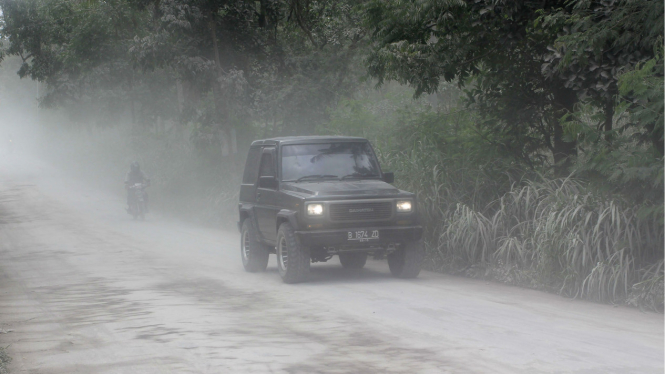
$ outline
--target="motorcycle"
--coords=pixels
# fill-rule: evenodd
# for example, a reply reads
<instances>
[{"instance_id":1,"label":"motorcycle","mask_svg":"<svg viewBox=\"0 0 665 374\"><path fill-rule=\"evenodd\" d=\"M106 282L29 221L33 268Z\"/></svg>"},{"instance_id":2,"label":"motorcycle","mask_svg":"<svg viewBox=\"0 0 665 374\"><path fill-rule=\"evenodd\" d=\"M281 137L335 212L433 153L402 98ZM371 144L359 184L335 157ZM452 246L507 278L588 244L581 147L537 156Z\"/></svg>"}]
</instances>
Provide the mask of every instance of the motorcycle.
<instances>
[{"instance_id":1,"label":"motorcycle","mask_svg":"<svg viewBox=\"0 0 665 374\"><path fill-rule=\"evenodd\" d=\"M145 190L147 187L147 185L142 183L136 183L128 187L130 197L130 202L128 212L130 214L136 219L140 217L142 220L145 219L146 207L145 194Z\"/></svg>"}]
</instances>

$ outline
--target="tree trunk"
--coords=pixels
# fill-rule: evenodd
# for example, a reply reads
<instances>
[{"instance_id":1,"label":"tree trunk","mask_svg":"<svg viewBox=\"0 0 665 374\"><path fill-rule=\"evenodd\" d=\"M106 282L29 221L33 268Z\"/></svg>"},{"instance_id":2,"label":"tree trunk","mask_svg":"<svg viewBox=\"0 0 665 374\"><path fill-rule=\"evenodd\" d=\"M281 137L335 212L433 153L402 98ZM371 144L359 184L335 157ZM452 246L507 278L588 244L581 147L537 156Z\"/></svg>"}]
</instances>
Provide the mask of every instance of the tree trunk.
<instances>
[{"instance_id":1,"label":"tree trunk","mask_svg":"<svg viewBox=\"0 0 665 374\"><path fill-rule=\"evenodd\" d=\"M215 71L215 81L213 84L213 95L215 110L215 120L219 127L218 132L221 137L220 142L220 146L224 144L230 144L231 141L230 137L231 131L228 121L228 108L223 90L220 81L223 71L221 64L218 42L216 31L216 24L213 11L211 11L209 20L210 24L210 29L216 68ZM232 151L228 153L229 162L235 167L235 155ZM222 153L225 153L223 149Z\"/></svg>"},{"instance_id":2,"label":"tree trunk","mask_svg":"<svg viewBox=\"0 0 665 374\"><path fill-rule=\"evenodd\" d=\"M129 98L130 102L131 122L133 128L136 124L135 111L134 89L134 71L132 71L132 72L129 83Z\"/></svg>"},{"instance_id":3,"label":"tree trunk","mask_svg":"<svg viewBox=\"0 0 665 374\"><path fill-rule=\"evenodd\" d=\"M604 107L604 111L605 117L603 125L603 130L605 133L605 139L607 143L611 143L613 138L612 133L613 126L614 108L614 102L613 97L605 99Z\"/></svg>"},{"instance_id":4,"label":"tree trunk","mask_svg":"<svg viewBox=\"0 0 665 374\"><path fill-rule=\"evenodd\" d=\"M564 141L564 131L562 126L557 121L554 125L554 137L553 135L554 148L553 155L555 164L555 171L558 176L566 176L572 163L572 157L576 155L576 142L568 142Z\"/></svg>"},{"instance_id":5,"label":"tree trunk","mask_svg":"<svg viewBox=\"0 0 665 374\"><path fill-rule=\"evenodd\" d=\"M564 141L564 130L558 120L568 113L573 113L575 104L578 100L575 92L569 89L562 87L558 87L553 90L555 103L558 109L553 125L554 130L553 139L553 156L555 164L555 174L559 177L564 177L568 175L572 165L573 157L577 155L576 141L570 142Z\"/></svg>"},{"instance_id":6,"label":"tree trunk","mask_svg":"<svg viewBox=\"0 0 665 374\"><path fill-rule=\"evenodd\" d=\"M216 23L214 17L214 12L211 11L210 18L210 25L211 37L213 46L213 50L215 59L217 76L219 77L222 69L221 68L220 56L219 55L218 41L216 33Z\"/></svg>"},{"instance_id":7,"label":"tree trunk","mask_svg":"<svg viewBox=\"0 0 665 374\"><path fill-rule=\"evenodd\" d=\"M612 131L613 123L614 108L614 104L613 101L608 99L605 103L605 109L604 107L605 117L604 124L603 128L606 133Z\"/></svg>"},{"instance_id":8,"label":"tree trunk","mask_svg":"<svg viewBox=\"0 0 665 374\"><path fill-rule=\"evenodd\" d=\"M657 127L655 123L651 123L646 125L647 130L653 146L659 153L662 158L665 154L664 150L665 144L663 134L663 127L659 126Z\"/></svg>"},{"instance_id":9,"label":"tree trunk","mask_svg":"<svg viewBox=\"0 0 665 374\"><path fill-rule=\"evenodd\" d=\"M258 19L258 23L259 27L263 28L267 28L268 24L266 16L266 1L264 0L259 1Z\"/></svg>"}]
</instances>

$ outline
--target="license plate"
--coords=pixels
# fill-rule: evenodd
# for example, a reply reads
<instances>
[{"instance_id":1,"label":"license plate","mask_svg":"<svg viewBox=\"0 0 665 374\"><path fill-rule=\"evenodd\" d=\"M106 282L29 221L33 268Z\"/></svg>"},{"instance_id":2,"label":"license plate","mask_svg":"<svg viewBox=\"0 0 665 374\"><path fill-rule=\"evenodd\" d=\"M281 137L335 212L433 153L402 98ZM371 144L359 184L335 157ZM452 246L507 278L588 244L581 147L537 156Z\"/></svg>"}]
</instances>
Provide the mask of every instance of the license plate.
<instances>
[{"instance_id":1,"label":"license plate","mask_svg":"<svg viewBox=\"0 0 665 374\"><path fill-rule=\"evenodd\" d=\"M372 240L379 240L379 230L360 230L358 231L347 231L347 238L349 241L353 241L366 242Z\"/></svg>"}]
</instances>

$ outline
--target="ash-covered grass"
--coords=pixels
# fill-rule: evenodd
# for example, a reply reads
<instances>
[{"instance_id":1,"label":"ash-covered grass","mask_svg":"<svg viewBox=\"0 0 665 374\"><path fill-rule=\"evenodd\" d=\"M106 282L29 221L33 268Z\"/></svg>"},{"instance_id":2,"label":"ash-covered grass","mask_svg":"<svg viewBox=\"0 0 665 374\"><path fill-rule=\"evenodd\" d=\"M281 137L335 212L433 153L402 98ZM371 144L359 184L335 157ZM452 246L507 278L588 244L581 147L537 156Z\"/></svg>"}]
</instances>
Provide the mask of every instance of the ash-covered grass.
<instances>
[{"instance_id":1,"label":"ash-covered grass","mask_svg":"<svg viewBox=\"0 0 665 374\"><path fill-rule=\"evenodd\" d=\"M6 347L0 347L0 374L9 374L9 372L7 368L7 365L11 362L11 358L8 354L6 350Z\"/></svg>"},{"instance_id":2,"label":"ash-covered grass","mask_svg":"<svg viewBox=\"0 0 665 374\"><path fill-rule=\"evenodd\" d=\"M627 304L655 311L663 311L663 225L652 218L642 216L638 207L629 205L617 199L602 197L587 190L583 183L569 179L528 183L511 191L499 199L488 209L482 212L461 204L448 216L438 236L431 239L431 254L440 268L470 276L550 291L565 296L612 304Z\"/></svg>"},{"instance_id":3,"label":"ash-covered grass","mask_svg":"<svg viewBox=\"0 0 665 374\"><path fill-rule=\"evenodd\" d=\"M396 186L418 194L418 208L424 228L428 259L426 265L428 269L552 292L564 296L617 305L631 305L646 310L663 311L664 266L663 251L664 226L657 214L649 213L655 203L646 201L640 205L620 195L601 191L587 181L571 178L558 179L540 175L531 175L520 180L503 180L493 172L502 166L487 163L478 167L450 157L424 140L407 151L381 153L383 169L396 171Z\"/></svg>"}]
</instances>

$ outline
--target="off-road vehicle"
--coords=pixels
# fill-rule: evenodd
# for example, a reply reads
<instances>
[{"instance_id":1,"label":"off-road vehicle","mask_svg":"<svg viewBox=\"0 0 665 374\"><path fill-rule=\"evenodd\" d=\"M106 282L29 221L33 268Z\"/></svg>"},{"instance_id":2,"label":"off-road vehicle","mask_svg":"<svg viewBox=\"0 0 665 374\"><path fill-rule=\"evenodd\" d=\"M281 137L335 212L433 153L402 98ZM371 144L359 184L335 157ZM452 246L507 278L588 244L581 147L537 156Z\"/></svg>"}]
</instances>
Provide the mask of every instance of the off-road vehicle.
<instances>
[{"instance_id":1,"label":"off-road vehicle","mask_svg":"<svg viewBox=\"0 0 665 374\"><path fill-rule=\"evenodd\" d=\"M240 193L238 228L241 232L241 256L244 267L248 272L258 272L266 269L270 252L276 254L278 271L285 283L296 283L306 279L310 270L310 263L327 261L337 254L344 268L360 269L365 266L368 255L385 254L391 273L398 278L413 278L419 274L424 254L421 239L422 231L416 210L416 195L393 187L394 173L382 172L370 142L365 138L329 136L325 137L308 136L304 137L287 137L253 141L246 162Z\"/></svg>"}]
</instances>

